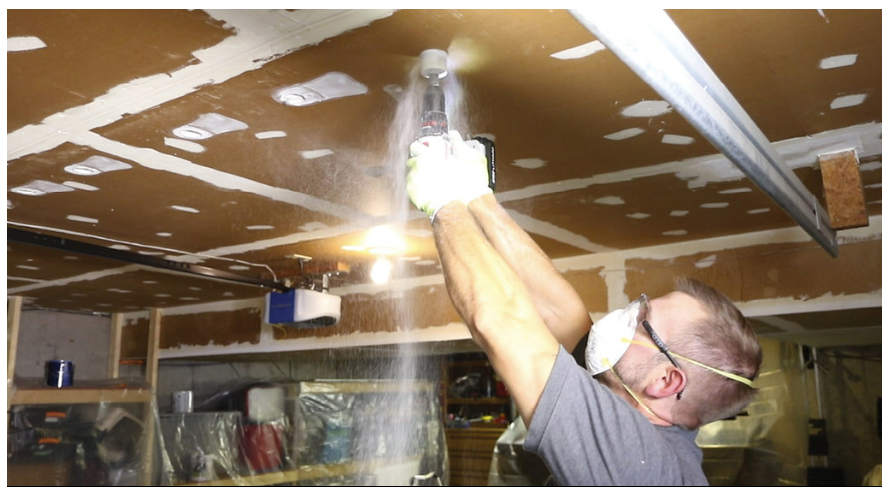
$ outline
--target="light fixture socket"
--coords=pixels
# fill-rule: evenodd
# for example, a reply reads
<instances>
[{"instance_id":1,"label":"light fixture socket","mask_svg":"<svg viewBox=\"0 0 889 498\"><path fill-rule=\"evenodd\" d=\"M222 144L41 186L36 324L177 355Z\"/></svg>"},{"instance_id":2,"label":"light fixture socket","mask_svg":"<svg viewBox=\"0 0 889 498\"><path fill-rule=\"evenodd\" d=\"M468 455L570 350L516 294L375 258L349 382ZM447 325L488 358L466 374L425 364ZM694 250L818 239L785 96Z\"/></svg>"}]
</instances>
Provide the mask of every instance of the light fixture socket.
<instances>
[{"instance_id":1,"label":"light fixture socket","mask_svg":"<svg viewBox=\"0 0 889 498\"><path fill-rule=\"evenodd\" d=\"M308 82L275 89L272 93L273 98L280 103L290 106L307 106L328 100L367 93L369 88L345 74L338 72L330 72Z\"/></svg>"},{"instance_id":2,"label":"light fixture socket","mask_svg":"<svg viewBox=\"0 0 889 498\"><path fill-rule=\"evenodd\" d=\"M118 170L131 169L132 166L126 163L105 157L99 156L92 156L84 161L66 166L64 170L70 173L82 176L94 176L106 172Z\"/></svg>"}]
</instances>

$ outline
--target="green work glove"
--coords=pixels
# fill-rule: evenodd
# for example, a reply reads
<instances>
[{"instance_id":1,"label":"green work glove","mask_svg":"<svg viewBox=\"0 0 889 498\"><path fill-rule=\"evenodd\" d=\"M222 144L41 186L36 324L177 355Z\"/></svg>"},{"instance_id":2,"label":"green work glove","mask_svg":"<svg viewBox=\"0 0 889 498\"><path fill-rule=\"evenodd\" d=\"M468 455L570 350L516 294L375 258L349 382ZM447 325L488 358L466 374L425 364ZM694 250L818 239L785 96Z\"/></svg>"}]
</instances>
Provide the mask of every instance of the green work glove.
<instances>
[{"instance_id":1,"label":"green work glove","mask_svg":"<svg viewBox=\"0 0 889 498\"><path fill-rule=\"evenodd\" d=\"M467 204L471 201L485 194L492 192L488 185L487 160L483 151L476 148L463 140L459 132L451 130L449 134L450 143L443 137L433 138L428 145L415 141L410 147L411 158L407 161L408 170L407 181L407 193L413 204L428 215L432 221L439 209L450 202L457 201Z\"/></svg>"}]
</instances>

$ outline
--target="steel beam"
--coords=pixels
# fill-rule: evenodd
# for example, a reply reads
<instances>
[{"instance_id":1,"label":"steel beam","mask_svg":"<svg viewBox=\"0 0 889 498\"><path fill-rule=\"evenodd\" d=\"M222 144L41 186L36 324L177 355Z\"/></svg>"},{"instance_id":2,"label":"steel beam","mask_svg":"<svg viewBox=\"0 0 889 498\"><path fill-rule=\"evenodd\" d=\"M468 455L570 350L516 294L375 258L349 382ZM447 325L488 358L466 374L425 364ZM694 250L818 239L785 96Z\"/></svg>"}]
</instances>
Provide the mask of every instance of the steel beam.
<instances>
[{"instance_id":1,"label":"steel beam","mask_svg":"<svg viewBox=\"0 0 889 498\"><path fill-rule=\"evenodd\" d=\"M769 141L664 11L636 6L629 10L591 3L592 7L570 10L571 14L640 77L667 101L706 138L768 195L833 257L838 256L838 244L826 211L781 158Z\"/></svg>"}]
</instances>

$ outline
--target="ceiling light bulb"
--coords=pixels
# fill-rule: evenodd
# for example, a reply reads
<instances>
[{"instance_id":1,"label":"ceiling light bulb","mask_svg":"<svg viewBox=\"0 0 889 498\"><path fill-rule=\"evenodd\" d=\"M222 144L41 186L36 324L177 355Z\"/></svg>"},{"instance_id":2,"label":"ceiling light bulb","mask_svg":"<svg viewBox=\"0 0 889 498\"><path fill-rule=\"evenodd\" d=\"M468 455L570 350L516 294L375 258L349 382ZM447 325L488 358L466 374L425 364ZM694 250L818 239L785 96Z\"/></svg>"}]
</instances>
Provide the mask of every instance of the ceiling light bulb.
<instances>
[{"instance_id":1,"label":"ceiling light bulb","mask_svg":"<svg viewBox=\"0 0 889 498\"><path fill-rule=\"evenodd\" d=\"M388 259L380 258L374 264L371 271L371 278L374 283L380 284L384 284L390 281L392 270L392 263Z\"/></svg>"},{"instance_id":2,"label":"ceiling light bulb","mask_svg":"<svg viewBox=\"0 0 889 498\"><path fill-rule=\"evenodd\" d=\"M97 175L101 173L101 171L94 167L88 166L81 164L74 164L65 167L64 170L70 173L83 176L90 176Z\"/></svg>"},{"instance_id":3,"label":"ceiling light bulb","mask_svg":"<svg viewBox=\"0 0 889 498\"><path fill-rule=\"evenodd\" d=\"M40 196L45 194L46 192L38 189L26 186L16 187L11 189L12 192L24 195L33 196Z\"/></svg>"}]
</instances>

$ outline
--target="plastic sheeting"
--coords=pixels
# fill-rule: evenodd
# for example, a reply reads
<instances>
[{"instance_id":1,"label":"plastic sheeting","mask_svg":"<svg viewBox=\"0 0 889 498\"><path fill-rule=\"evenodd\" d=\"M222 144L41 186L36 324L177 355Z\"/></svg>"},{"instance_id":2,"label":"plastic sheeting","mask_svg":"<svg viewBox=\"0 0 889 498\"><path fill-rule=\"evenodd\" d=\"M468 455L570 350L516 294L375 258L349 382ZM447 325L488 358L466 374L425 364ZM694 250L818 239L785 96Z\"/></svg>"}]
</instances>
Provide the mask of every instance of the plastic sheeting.
<instances>
[{"instance_id":1,"label":"plastic sheeting","mask_svg":"<svg viewBox=\"0 0 889 498\"><path fill-rule=\"evenodd\" d=\"M18 405L11 407L8 434L8 486L95 486L134 485L215 486L264 485L293 486L348 485L413 486L447 485L448 480L447 455L437 387L428 382L350 381L259 383L221 394L208 411L158 414L154 398L142 403L113 403L101 398L94 402L63 405Z\"/></svg>"},{"instance_id":2,"label":"plastic sheeting","mask_svg":"<svg viewBox=\"0 0 889 498\"><path fill-rule=\"evenodd\" d=\"M152 467L147 463L151 457L145 450L145 429L142 421L146 409L153 414L152 403L144 410L141 403L99 403L64 405L45 404L25 406L14 406L9 410L7 445L7 486L132 486L149 481L143 479L143 472Z\"/></svg>"}]
</instances>

